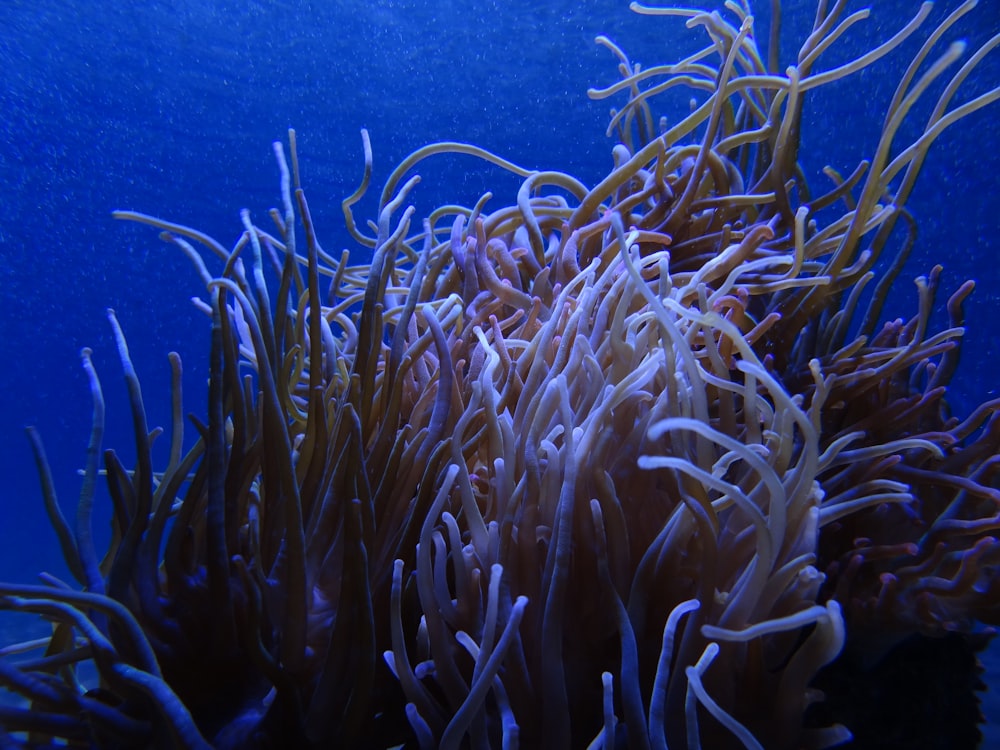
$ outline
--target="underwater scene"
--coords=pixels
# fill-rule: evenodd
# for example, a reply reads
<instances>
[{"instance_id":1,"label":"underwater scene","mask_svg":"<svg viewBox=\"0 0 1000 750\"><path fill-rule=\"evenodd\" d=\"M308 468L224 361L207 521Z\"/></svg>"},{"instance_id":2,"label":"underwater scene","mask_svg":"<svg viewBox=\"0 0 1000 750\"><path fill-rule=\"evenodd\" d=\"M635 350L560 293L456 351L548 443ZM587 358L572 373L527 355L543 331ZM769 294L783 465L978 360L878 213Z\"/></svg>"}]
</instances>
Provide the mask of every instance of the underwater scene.
<instances>
[{"instance_id":1,"label":"underwater scene","mask_svg":"<svg viewBox=\"0 0 1000 750\"><path fill-rule=\"evenodd\" d=\"M508 2L305 0L4 0L0 5L0 345L0 463L0 748L730 748L1000 748L1000 334L1000 11L995 0L694 0L674 6L603 0Z\"/></svg>"}]
</instances>

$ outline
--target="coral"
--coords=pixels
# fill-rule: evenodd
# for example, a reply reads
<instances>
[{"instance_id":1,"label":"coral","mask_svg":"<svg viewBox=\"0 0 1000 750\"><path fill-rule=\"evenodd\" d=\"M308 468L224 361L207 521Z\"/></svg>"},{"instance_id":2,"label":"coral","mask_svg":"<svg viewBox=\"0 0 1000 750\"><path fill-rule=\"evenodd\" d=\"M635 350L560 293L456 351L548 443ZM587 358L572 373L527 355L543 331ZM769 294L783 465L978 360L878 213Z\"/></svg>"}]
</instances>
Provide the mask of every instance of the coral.
<instances>
[{"instance_id":1,"label":"coral","mask_svg":"<svg viewBox=\"0 0 1000 750\"><path fill-rule=\"evenodd\" d=\"M844 66L817 71L823 52L869 14L821 2L814 29L784 73L761 54L747 7L729 2L730 20L717 13L632 6L641 13L680 16L709 37L703 50L673 65L639 68L610 39L599 39L618 58L621 80L590 95L626 98L612 118L614 168L593 188L564 173L530 171L464 143L433 144L407 158L388 179L369 235L352 213L371 180L372 151L366 132L363 184L343 205L349 231L372 261L361 266L322 250L301 185L296 144L275 145L283 198L270 230L242 214L244 232L232 250L191 228L127 210L115 216L153 226L191 259L207 290L200 305L212 323L208 412L186 450L177 355L169 464L154 470L141 388L117 316L109 314L131 398L138 462L127 470L112 450L103 454L114 522L110 548L99 558L90 536L103 418L101 389L88 352L83 353L96 411L77 529L61 517L50 489L45 494L70 569L83 591L49 577L37 586L0 584L0 606L34 613L55 623L43 654L0 659L0 682L31 705L0 709L5 740L110 747L635 747L824 747L850 736L844 725L805 727L817 671L837 657L847 639L900 641L912 633L964 632L997 619L998 423L993 402L961 421L948 416L944 399L957 363L965 285L951 298L951 328L930 330L937 269L919 283L919 314L874 330L905 253L874 290L866 290L904 206L927 150L946 127L1000 97L998 88L949 110L955 90L998 39L981 48L947 83L930 120L911 144L896 137L912 105L963 53L955 44L917 76L939 38L976 4L966 2L925 39L892 100L875 154L816 196L798 166L804 99L895 51L928 17L926 5L892 37ZM408 202L421 161L447 151L478 157L524 178L512 205L445 206L418 223ZM654 96L676 86L692 90L692 111L674 123L652 116ZM44 481L48 470L39 438L32 435ZM97 684L81 676L84 661L96 668Z\"/></svg>"}]
</instances>

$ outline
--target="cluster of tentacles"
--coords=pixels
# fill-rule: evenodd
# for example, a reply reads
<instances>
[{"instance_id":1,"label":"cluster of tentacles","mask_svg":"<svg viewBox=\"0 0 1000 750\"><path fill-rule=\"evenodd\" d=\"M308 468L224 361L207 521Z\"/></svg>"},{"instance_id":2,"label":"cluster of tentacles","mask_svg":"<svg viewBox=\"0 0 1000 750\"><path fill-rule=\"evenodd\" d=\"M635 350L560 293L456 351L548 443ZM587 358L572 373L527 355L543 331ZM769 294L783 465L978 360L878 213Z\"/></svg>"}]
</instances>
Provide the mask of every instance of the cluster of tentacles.
<instances>
[{"instance_id":1,"label":"cluster of tentacles","mask_svg":"<svg viewBox=\"0 0 1000 750\"><path fill-rule=\"evenodd\" d=\"M849 77L900 46L927 18L927 5L894 36L850 64L816 73L822 53L869 13L821 3L814 29L785 73L761 55L747 7L730 2L733 22L713 12L636 8L644 13L682 16L709 36L705 49L675 64L642 69L605 38L620 63L621 81L591 95L627 97L612 119L614 168L592 189L564 173L528 171L465 143L434 144L412 155L389 177L368 235L351 210L368 188L373 158L366 133L363 185L343 205L349 231L372 260L362 266L324 252L314 232L291 133L291 166L278 143L282 203L269 230L243 213L244 233L231 250L191 228L129 211L115 215L152 226L190 258L204 283L212 336L208 412L186 440L176 354L170 461L154 470L143 397L120 324L110 313L132 405L138 463L128 470L111 450L102 454L114 521L109 548L100 556L91 538L91 511L100 477L103 400L89 352L83 354L94 397L94 427L75 528L59 513L40 440L33 434L49 510L79 590L47 576L39 586L0 584L0 607L35 613L54 623L51 639L2 649L0 683L23 704L0 707L0 735L8 745L128 747L747 747L825 747L849 737L849 726L806 727L805 710L823 697L809 685L850 638L962 632L1000 620L999 490L1000 403L985 403L964 421L947 416L946 387L956 368L966 284L951 297L951 328L933 332L929 318L940 270L919 281L919 314L878 327L886 294L907 253L869 290L881 252L889 243L928 147L947 126L1000 97L998 88L950 109L958 85L1000 39L991 40L946 83L926 128L913 143L896 143L909 108L962 54L956 45L932 60L933 45L976 3L967 2L928 36L892 99L876 154L823 195L812 195L797 162L804 96L827 82ZM444 152L481 158L524 177L510 206L443 207L418 224L406 203L418 180L407 175L424 159ZM676 124L653 119L650 98L677 85L691 88L695 104Z\"/></svg>"}]
</instances>

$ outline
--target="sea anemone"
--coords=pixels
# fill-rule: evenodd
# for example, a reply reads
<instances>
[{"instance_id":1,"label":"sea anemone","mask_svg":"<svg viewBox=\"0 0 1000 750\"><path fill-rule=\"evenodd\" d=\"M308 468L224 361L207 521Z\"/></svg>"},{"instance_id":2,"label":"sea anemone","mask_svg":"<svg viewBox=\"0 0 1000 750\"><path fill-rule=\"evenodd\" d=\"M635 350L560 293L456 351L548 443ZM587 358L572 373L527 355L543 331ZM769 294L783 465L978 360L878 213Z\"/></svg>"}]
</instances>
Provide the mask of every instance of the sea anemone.
<instances>
[{"instance_id":1,"label":"sea anemone","mask_svg":"<svg viewBox=\"0 0 1000 750\"><path fill-rule=\"evenodd\" d=\"M626 98L612 118L614 169L592 189L563 172L528 171L466 143L435 143L409 156L388 179L368 235L352 212L369 185L373 154L365 132L363 184L343 205L348 230L372 260L362 267L321 248L301 185L296 143L275 144L283 201L269 230L242 213L244 231L232 250L188 227L126 210L114 216L153 226L191 259L207 290L200 305L212 322L208 411L186 453L177 355L170 462L154 470L142 393L119 320L108 312L132 403L137 462L131 470L106 450L103 471L114 508L110 546L100 557L90 534L103 424L101 386L86 350L95 417L76 529L59 514L39 437L31 432L51 516L78 589L47 575L39 586L0 584L0 607L34 613L54 624L46 643L9 646L0 660L0 683L27 703L0 709L2 736L8 744L116 747L625 747L827 747L849 738L850 727L806 722L817 672L841 654L846 638L885 645L913 633L965 632L1000 619L998 457L1000 403L985 403L963 421L948 416L944 396L957 361L966 284L950 298L951 327L933 332L930 315L940 271L919 281L919 313L878 327L888 290L909 248L872 290L873 271L898 223L912 224L904 206L928 149L946 127L1000 97L996 88L949 110L955 91L1000 38L983 45L947 82L924 129L908 144L896 138L913 105L963 54L958 43L933 60L932 47L975 2L965 2L926 37L891 101L874 155L822 194L814 194L798 164L804 99L815 89L858 73L911 38L930 13L927 3L895 35L849 63L820 71L822 54L869 13L822 2L795 64L778 71L779 14L771 19L770 59L761 54L747 3L731 2L727 14L632 5L641 14L679 16L708 37L705 48L675 64L641 68L607 38L598 39L618 57L621 80L590 95ZM473 155L524 178L512 205L443 206L418 223L408 202L417 164L441 152ZM653 117L655 95L678 86L692 90L692 110L676 122Z\"/></svg>"}]
</instances>

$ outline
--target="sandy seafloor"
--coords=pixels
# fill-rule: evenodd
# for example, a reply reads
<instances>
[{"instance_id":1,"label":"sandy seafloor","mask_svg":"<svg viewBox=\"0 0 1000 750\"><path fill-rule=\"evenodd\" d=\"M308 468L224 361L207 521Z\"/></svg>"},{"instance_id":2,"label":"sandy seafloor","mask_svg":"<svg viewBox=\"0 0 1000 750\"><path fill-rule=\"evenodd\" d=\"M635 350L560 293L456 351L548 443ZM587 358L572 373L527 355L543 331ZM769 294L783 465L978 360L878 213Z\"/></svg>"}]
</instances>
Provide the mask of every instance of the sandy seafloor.
<instances>
[{"instance_id":1,"label":"sandy seafloor","mask_svg":"<svg viewBox=\"0 0 1000 750\"><path fill-rule=\"evenodd\" d=\"M329 249L347 245L339 201L354 190L361 171L360 127L372 132L377 187L404 156L432 140L473 142L528 167L568 171L591 185L609 169L611 143L604 135L609 103L588 101L585 88L615 81L615 61L593 38L606 33L644 65L677 60L695 47L679 20L642 18L629 13L625 0L487 0L474 4L450 0L3 0L0 7L0 335L5 360L0 372L0 578L25 581L44 568L65 576L43 511L23 427L37 424L46 443L62 505L71 513L89 430L90 408L78 352L91 345L108 396L107 444L131 461L127 405L105 316L107 306L119 312L146 394L166 394L169 380L165 354L177 350L185 361L186 409L198 413L204 402L206 325L187 300L202 291L186 259L156 242L154 231L113 223L108 214L118 207L150 212L200 228L228 244L240 233L239 210L248 206L257 217L279 200L271 142L297 127L304 181L323 244ZM1000 106L951 127L934 147L909 205L920 225L920 239L890 302L893 317L914 314L913 277L943 263L945 290L974 277L978 289L967 305L968 339L951 398L959 414L998 394L1000 363L1000 190ZM886 103L905 63L905 55L883 61L858 81L830 87L810 103L801 157L808 175L828 163L846 172L871 151ZM465 159L429 164L416 196L418 215L445 201L473 203L486 188L511 203L517 182ZM857 55L901 26L917 4L911 0L876 0L873 20L859 24L822 62L831 66ZM1000 748L1000 644L984 657L986 748ZM997 0L982 0L976 17L962 20L948 39L965 38L972 50L998 28ZM784 58L812 19L813 1L787 0ZM965 85L975 95L1000 82L1000 56L995 50ZM149 398L150 424L168 423L166 399ZM929 24L959 5L955 0L940 0ZM758 36L765 36L767 1L751 0L762 13ZM19 625L1 618L3 643ZM371 217L375 204L369 199L358 214ZM722 1L704 0L700 7L720 9Z\"/></svg>"}]
</instances>

